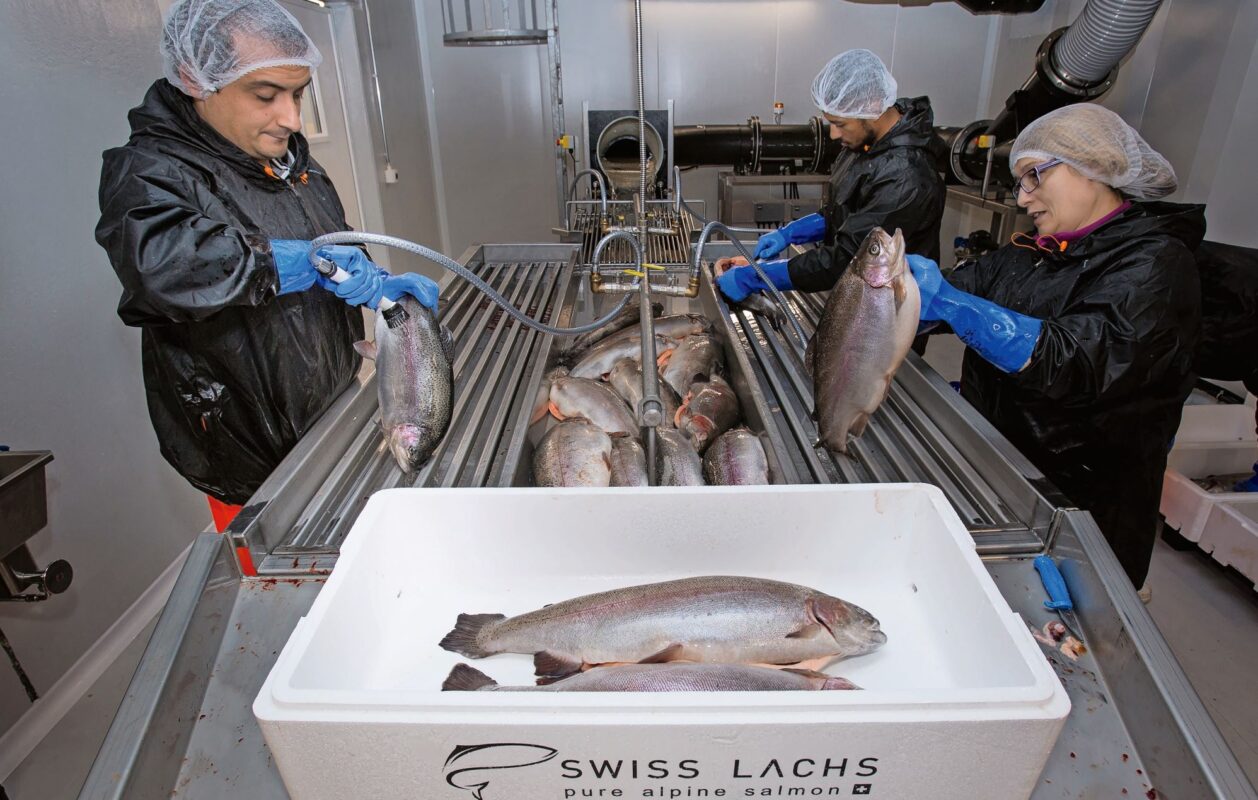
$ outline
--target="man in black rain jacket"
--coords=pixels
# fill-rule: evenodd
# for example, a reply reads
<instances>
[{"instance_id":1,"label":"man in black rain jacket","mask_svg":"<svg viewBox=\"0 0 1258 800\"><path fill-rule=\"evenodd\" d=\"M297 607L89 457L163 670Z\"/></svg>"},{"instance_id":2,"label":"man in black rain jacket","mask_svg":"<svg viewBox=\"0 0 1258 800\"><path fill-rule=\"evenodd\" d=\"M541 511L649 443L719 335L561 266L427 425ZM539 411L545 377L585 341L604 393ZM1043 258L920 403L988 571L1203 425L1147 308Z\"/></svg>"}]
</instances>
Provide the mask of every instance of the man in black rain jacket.
<instances>
[{"instance_id":1,"label":"man in black rain jacket","mask_svg":"<svg viewBox=\"0 0 1258 800\"><path fill-rule=\"evenodd\" d=\"M764 261L760 265L778 290L826 291L835 285L867 234L875 227L903 231L907 250L938 261L945 188L932 153L934 116L928 97L896 98L897 84L880 59L868 50L851 50L834 57L818 75L813 86L814 101L830 123L831 137L841 142L844 148L832 167L829 200L822 213L806 216L759 238L755 254L758 259L773 259L790 245L822 241L823 245L787 259ZM743 259L724 259L718 265L720 289L731 301L739 302L751 292L770 288Z\"/></svg>"},{"instance_id":2,"label":"man in black rain jacket","mask_svg":"<svg viewBox=\"0 0 1258 800\"><path fill-rule=\"evenodd\" d=\"M141 328L143 374L149 411L164 457L193 485L227 505L244 503L355 376L361 363L352 343L365 337L361 304L375 308L388 282L419 276L388 277L356 248L332 247L322 251L352 276L339 286L320 279L305 254L311 238L349 228L335 188L311 155L300 129L300 99L321 57L295 20L272 0L181 0L167 12L162 45L166 77L152 84L141 105L130 112L131 135L127 145L104 152L96 239L106 251L124 289L117 313L127 325ZM436 284L423 300L436 306Z\"/></svg>"}]
</instances>

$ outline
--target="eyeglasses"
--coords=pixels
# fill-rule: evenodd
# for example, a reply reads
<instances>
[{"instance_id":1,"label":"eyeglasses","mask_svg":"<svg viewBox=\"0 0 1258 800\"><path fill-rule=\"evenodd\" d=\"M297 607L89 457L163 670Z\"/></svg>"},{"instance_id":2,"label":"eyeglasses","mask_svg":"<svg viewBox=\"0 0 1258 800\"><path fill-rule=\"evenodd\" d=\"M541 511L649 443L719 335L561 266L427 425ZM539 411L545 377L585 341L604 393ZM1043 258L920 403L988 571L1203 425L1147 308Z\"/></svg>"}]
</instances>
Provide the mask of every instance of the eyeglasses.
<instances>
[{"instance_id":1,"label":"eyeglasses","mask_svg":"<svg viewBox=\"0 0 1258 800\"><path fill-rule=\"evenodd\" d=\"M1049 169L1060 164L1065 163L1060 159L1053 159L1032 167L1022 174L1018 179L1016 187L1016 192L1025 192L1029 194L1038 188L1042 180L1042 174Z\"/></svg>"}]
</instances>

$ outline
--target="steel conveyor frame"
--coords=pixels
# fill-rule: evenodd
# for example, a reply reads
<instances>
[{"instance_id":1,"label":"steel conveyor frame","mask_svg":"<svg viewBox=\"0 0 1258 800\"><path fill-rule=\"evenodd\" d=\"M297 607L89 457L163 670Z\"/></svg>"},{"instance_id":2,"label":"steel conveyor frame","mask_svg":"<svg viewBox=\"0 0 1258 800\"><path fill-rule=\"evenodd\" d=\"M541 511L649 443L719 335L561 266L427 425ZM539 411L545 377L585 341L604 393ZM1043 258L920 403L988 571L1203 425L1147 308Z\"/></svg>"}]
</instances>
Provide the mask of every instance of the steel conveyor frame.
<instances>
[{"instance_id":1,"label":"steel conveyor frame","mask_svg":"<svg viewBox=\"0 0 1258 800\"><path fill-rule=\"evenodd\" d=\"M452 325L470 319L461 369L511 402L492 404L478 391L468 391L461 408L474 437L453 436L428 472L405 480L378 446L374 376L368 375L338 400L247 505L227 536L201 535L194 545L80 796L93 799L247 796L259 800L288 797L251 712L252 701L297 621L311 605L335 559L336 530L345 530L370 491L394 485L518 484L529 460L526 414L552 356L550 339L536 339L480 302L460 305L460 287L446 285ZM876 414L852 463L834 463L832 455L808 447L799 381L787 338L744 311L729 312L706 278L698 301L702 311L721 322L720 330L747 422L767 440L777 479L937 479L957 509L974 508L970 526L990 572L1013 609L1035 628L1050 620L1029 555L1047 549L1061 561L1091 651L1075 663L1050 655L1074 706L1034 798L1116 796L1121 786L1132 797L1258 799L1088 513L1069 509L1040 473L923 362L912 356L901 371L886 409ZM513 284L561 324L590 318L598 301L576 271L574 245L486 245L468 250L463 263L482 271L531 264L543 280ZM816 317L815 299L793 296L790 301L807 329ZM258 564L260 577L244 576L247 562Z\"/></svg>"}]
</instances>

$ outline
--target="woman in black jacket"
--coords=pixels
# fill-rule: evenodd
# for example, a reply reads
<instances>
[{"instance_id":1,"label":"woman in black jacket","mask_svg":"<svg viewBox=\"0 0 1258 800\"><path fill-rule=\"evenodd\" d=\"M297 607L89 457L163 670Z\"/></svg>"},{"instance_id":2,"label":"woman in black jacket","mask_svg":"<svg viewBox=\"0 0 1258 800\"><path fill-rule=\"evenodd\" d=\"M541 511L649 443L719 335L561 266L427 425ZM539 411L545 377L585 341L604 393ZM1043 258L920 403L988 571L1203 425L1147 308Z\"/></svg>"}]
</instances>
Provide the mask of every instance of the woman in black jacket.
<instances>
[{"instance_id":1,"label":"woman in black jacket","mask_svg":"<svg viewBox=\"0 0 1258 800\"><path fill-rule=\"evenodd\" d=\"M1029 125L1016 140L1010 157L1020 205L1031 215L1038 235L1016 234L1011 245L960 266L944 281L934 261L913 255L909 261L922 293L922 323L946 323L966 344L961 393L1079 507L1091 512L1135 587L1143 585L1151 557L1166 457L1195 377L1191 367L1200 332L1200 289L1193 253L1205 234L1204 206L1151 202L1176 190L1174 169L1114 113L1097 105L1083 104L1058 109Z\"/></svg>"}]
</instances>

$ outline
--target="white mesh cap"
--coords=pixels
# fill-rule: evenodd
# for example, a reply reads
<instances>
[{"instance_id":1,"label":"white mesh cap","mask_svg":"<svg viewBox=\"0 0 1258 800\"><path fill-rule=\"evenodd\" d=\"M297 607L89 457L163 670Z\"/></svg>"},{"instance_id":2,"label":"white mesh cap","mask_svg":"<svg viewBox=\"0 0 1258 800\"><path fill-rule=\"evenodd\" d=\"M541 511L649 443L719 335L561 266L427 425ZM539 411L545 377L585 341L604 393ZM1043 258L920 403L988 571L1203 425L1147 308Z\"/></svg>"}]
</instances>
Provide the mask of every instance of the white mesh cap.
<instances>
[{"instance_id":1,"label":"white mesh cap","mask_svg":"<svg viewBox=\"0 0 1258 800\"><path fill-rule=\"evenodd\" d=\"M1171 194L1177 189L1177 178L1170 163L1146 143L1138 133L1113 111L1095 104L1081 103L1054 110L1029 124L1015 140L1010 156L1010 170L1020 160L1028 158L1037 161L1060 159L1088 178L1108 185L1128 196L1139 199L1155 199Z\"/></svg>"},{"instance_id":2,"label":"white mesh cap","mask_svg":"<svg viewBox=\"0 0 1258 800\"><path fill-rule=\"evenodd\" d=\"M868 49L853 49L840 54L828 62L815 78L812 88L814 102L821 111L838 117L861 119L876 119L896 102L898 85L879 57Z\"/></svg>"},{"instance_id":3,"label":"white mesh cap","mask_svg":"<svg viewBox=\"0 0 1258 800\"><path fill-rule=\"evenodd\" d=\"M314 69L322 62L321 54L294 17L274 0L178 0L170 9L164 22L161 48L164 75L173 85L194 96L212 94L250 71L279 66L299 66Z\"/></svg>"}]
</instances>

